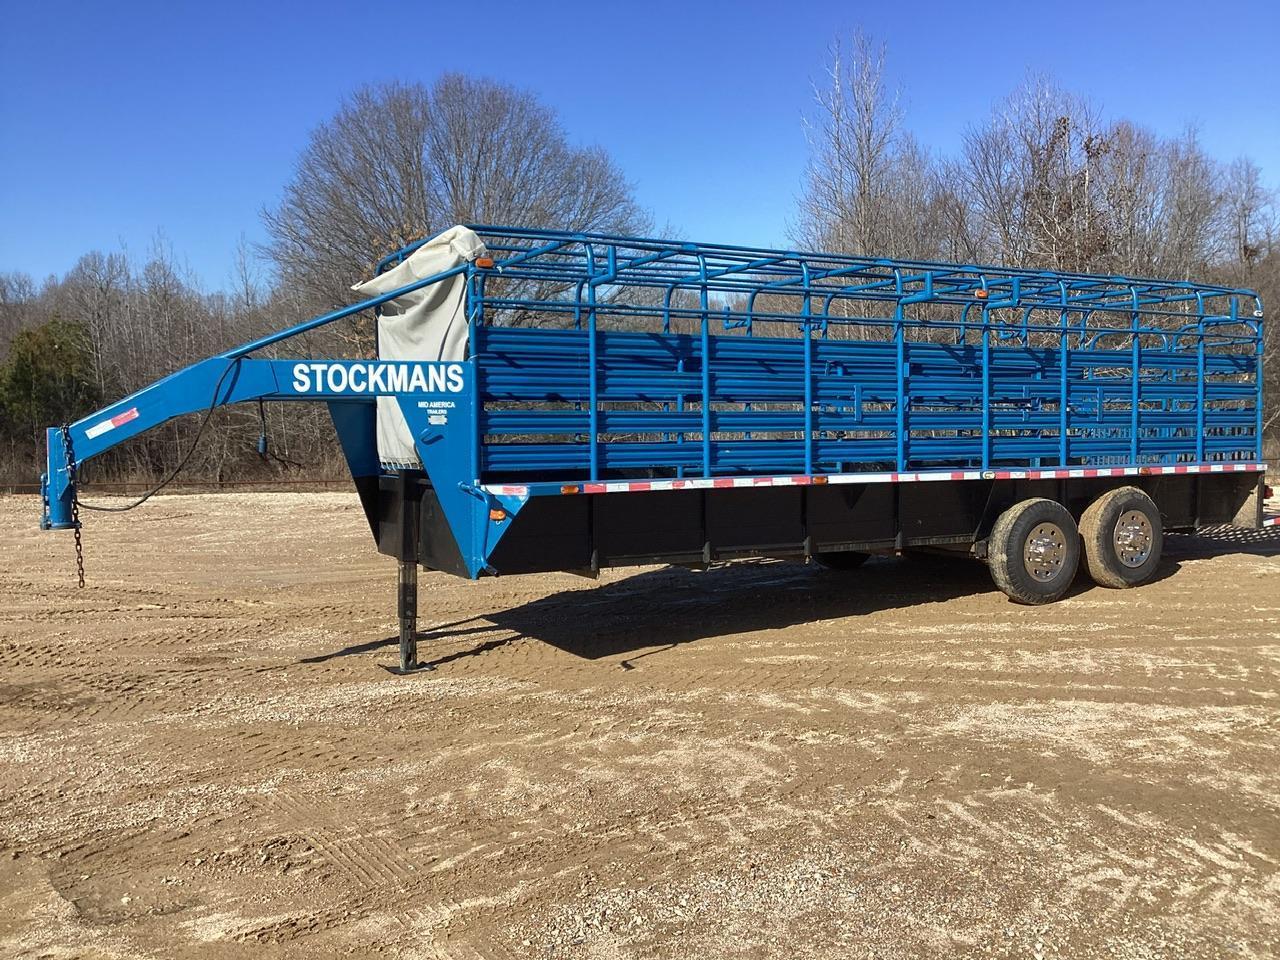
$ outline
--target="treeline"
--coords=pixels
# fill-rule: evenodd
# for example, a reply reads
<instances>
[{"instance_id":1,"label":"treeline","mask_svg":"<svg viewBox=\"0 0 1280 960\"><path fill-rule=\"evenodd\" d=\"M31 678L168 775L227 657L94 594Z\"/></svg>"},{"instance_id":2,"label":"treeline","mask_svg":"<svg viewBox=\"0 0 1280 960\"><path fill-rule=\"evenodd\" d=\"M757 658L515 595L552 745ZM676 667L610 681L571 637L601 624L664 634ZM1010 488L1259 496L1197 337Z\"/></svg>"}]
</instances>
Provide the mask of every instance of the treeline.
<instances>
[{"instance_id":1,"label":"treeline","mask_svg":"<svg viewBox=\"0 0 1280 960\"><path fill-rule=\"evenodd\" d=\"M214 293L205 293L163 244L159 243L140 266L123 254L88 253L62 278L50 278L38 287L23 274L0 274L0 480L12 484L32 484L43 470L44 428L77 419L182 367L310 315L310 307L289 296L288 287L268 288L257 281L247 251L240 251L238 283ZM258 456L256 440L262 429L258 409L241 406L219 408L186 467L190 479L210 481L289 477L317 479L339 475L342 468L324 406L307 404L273 404L262 411L270 442L267 457ZM151 480L173 469L188 450L200 417L193 414L149 432L93 461L86 467L86 480ZM343 348L330 334L327 342L313 340L309 345L322 354Z\"/></svg>"},{"instance_id":2,"label":"treeline","mask_svg":"<svg viewBox=\"0 0 1280 960\"><path fill-rule=\"evenodd\" d=\"M29 483L40 473L44 427L72 419L199 359L348 302L350 284L369 275L374 261L391 249L459 222L504 223L620 233L645 233L654 229L621 171L602 149L573 147L554 113L530 94L488 81L450 74L432 85L390 84L358 91L310 137L279 206L264 216L269 241L261 251L239 249L234 276L215 293L205 292L162 242L141 263L119 253L88 252L66 275L37 284L24 274L0 274L0 480ZM884 51L859 34L848 49L833 48L806 123L811 159L790 241L800 247L863 254L1209 281L1257 289L1269 303L1280 303L1280 243L1276 198L1251 160L1211 158L1191 131L1167 139L1129 120L1105 120L1094 106L1039 79L1030 82L972 125L955 155L941 156L914 138L897 95L885 80ZM341 476L341 461L323 405L275 404L264 411L270 453L260 458L255 441L263 428L257 408L222 408L185 469L191 480ZM137 439L92 465L91 479L153 479L168 473L191 448L198 417L187 417ZM295 355L361 356L371 348L368 326L349 322L286 345ZM1280 423L1280 324L1267 328L1268 430L1274 438Z\"/></svg>"}]
</instances>

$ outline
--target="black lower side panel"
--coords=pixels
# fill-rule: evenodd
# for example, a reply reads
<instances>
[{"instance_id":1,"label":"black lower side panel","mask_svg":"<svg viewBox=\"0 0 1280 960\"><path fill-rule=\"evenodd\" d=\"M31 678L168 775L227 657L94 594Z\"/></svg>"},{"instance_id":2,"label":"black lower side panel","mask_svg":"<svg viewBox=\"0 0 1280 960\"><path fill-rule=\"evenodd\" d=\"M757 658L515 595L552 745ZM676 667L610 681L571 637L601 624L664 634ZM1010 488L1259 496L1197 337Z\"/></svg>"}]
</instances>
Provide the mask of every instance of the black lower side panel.
<instances>
[{"instance_id":1,"label":"black lower side panel","mask_svg":"<svg viewBox=\"0 0 1280 960\"><path fill-rule=\"evenodd\" d=\"M1117 486L1142 487L1156 502L1168 530L1231 522L1258 485L1257 474L1225 473L1101 478L942 481L771 487L532 497L516 515L488 561L496 574L592 569L650 563L701 563L746 556L802 555L843 550L875 551L927 547L982 551L983 541L995 519L1009 504L1039 496L1063 503L1077 518L1096 497ZM380 478L374 524L381 553L466 576L463 558L434 493L423 473L408 472Z\"/></svg>"},{"instance_id":2,"label":"black lower side panel","mask_svg":"<svg viewBox=\"0 0 1280 960\"><path fill-rule=\"evenodd\" d=\"M534 497L523 508L489 560L498 573L581 570L655 562L698 563L743 556L800 555L839 550L875 551L929 546L968 549L982 542L998 514L1016 501L1040 496L1064 503L1077 518L1096 497L1115 487L1131 485L1144 489L1158 505L1169 529L1230 522L1258 483L1253 473L1053 480L936 481L898 484L852 484Z\"/></svg>"}]
</instances>

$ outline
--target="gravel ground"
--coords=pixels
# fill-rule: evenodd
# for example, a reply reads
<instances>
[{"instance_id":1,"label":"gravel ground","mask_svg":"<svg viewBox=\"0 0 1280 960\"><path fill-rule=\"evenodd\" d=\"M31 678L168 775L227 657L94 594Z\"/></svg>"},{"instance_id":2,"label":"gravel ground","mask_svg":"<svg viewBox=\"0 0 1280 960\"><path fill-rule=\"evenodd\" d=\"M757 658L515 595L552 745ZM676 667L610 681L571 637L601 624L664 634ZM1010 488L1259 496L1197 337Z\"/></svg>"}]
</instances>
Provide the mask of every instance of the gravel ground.
<instances>
[{"instance_id":1,"label":"gravel ground","mask_svg":"<svg viewBox=\"0 0 1280 960\"><path fill-rule=\"evenodd\" d=\"M394 677L394 564L376 554L354 497L343 493L164 496L129 516L90 516L85 534L89 586L75 589L69 536L37 532L35 498L0 497L0 956L30 957L780 958L1051 957L1275 957L1280 951L1280 530L1172 536L1158 582L1124 593L1081 584L1061 603L1038 609L1007 603L978 563L879 558L853 574L782 562L741 563L701 573L654 567L607 573L598 583L558 574L473 583L424 573L422 651L435 672Z\"/></svg>"}]
</instances>

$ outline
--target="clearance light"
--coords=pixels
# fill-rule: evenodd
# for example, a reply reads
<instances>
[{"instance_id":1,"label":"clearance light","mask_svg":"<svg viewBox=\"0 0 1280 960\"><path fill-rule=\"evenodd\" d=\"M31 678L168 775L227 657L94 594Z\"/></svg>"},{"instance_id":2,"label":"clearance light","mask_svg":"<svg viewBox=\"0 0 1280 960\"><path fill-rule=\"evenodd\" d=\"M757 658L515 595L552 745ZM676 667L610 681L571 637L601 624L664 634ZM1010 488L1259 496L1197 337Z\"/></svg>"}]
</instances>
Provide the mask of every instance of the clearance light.
<instances>
[{"instance_id":1,"label":"clearance light","mask_svg":"<svg viewBox=\"0 0 1280 960\"><path fill-rule=\"evenodd\" d=\"M988 298L988 290L979 288L974 293L975 298L984 300Z\"/></svg>"},{"instance_id":2,"label":"clearance light","mask_svg":"<svg viewBox=\"0 0 1280 960\"><path fill-rule=\"evenodd\" d=\"M561 486L560 490L561 494L576 494L581 492L581 486L569 484Z\"/></svg>"},{"instance_id":3,"label":"clearance light","mask_svg":"<svg viewBox=\"0 0 1280 960\"><path fill-rule=\"evenodd\" d=\"M474 262L475 266L484 269L494 268L495 262L491 257L477 257Z\"/></svg>"},{"instance_id":4,"label":"clearance light","mask_svg":"<svg viewBox=\"0 0 1280 960\"><path fill-rule=\"evenodd\" d=\"M815 476L811 478L810 483L817 485L823 485L828 483L828 478L825 476Z\"/></svg>"},{"instance_id":5,"label":"clearance light","mask_svg":"<svg viewBox=\"0 0 1280 960\"><path fill-rule=\"evenodd\" d=\"M494 522L501 522L505 520L507 516L506 510L499 508L492 508L489 512L489 519Z\"/></svg>"}]
</instances>

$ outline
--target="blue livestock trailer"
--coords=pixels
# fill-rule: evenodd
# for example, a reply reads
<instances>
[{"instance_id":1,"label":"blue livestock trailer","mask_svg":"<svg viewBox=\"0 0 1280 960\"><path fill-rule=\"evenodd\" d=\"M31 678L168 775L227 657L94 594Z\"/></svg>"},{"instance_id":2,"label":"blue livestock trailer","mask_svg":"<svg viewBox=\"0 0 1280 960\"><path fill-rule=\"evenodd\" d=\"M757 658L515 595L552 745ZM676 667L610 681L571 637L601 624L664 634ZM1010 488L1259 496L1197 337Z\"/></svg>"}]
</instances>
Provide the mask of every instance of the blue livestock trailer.
<instances>
[{"instance_id":1,"label":"blue livestock trailer","mask_svg":"<svg viewBox=\"0 0 1280 960\"><path fill-rule=\"evenodd\" d=\"M1252 291L1185 282L875 258L477 225L406 247L382 261L361 302L192 365L78 422L49 430L44 527L79 529L76 472L84 461L174 417L237 402L325 401L379 550L400 562L401 667L414 666L418 565L467 577L664 562L696 565L745 556L794 556L849 569L876 552L953 551L985 559L998 586L1017 602L1042 603L1062 597L1082 564L1097 583L1120 588L1145 582L1159 562L1163 531L1213 523L1262 523L1262 307ZM280 359L282 341L368 309L379 312L376 359ZM426 310L427 339L402 323Z\"/></svg>"}]
</instances>

